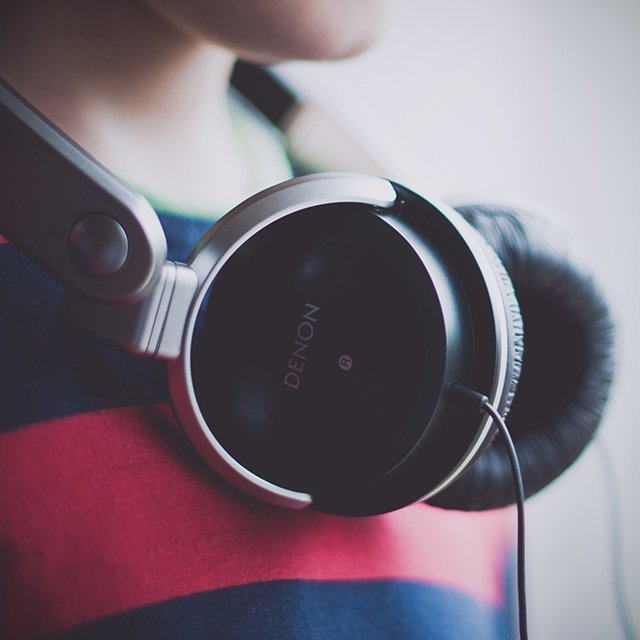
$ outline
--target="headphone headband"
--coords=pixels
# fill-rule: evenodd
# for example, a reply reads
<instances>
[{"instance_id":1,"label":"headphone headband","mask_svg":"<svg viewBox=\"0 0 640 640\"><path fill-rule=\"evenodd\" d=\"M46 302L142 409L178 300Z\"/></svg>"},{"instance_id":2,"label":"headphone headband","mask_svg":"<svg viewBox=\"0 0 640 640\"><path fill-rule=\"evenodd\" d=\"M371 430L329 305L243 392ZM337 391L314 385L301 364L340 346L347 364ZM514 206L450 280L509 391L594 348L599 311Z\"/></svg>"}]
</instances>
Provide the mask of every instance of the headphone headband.
<instances>
[{"instance_id":1,"label":"headphone headband","mask_svg":"<svg viewBox=\"0 0 640 640\"><path fill-rule=\"evenodd\" d=\"M150 292L157 283L166 257L166 240L155 211L143 197L130 189L67 137L31 105L0 80L0 191L0 230L18 246L52 272L65 284L86 296L109 301L139 300Z\"/></svg>"}]
</instances>

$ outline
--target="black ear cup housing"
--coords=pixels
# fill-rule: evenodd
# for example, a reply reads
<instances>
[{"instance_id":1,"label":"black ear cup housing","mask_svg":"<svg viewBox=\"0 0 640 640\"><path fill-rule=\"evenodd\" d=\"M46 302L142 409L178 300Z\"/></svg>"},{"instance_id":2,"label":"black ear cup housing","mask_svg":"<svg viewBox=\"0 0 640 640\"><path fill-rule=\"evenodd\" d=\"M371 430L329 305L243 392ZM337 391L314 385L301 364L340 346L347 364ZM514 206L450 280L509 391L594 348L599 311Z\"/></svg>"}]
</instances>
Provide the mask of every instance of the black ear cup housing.
<instances>
[{"instance_id":1,"label":"black ear cup housing","mask_svg":"<svg viewBox=\"0 0 640 640\"><path fill-rule=\"evenodd\" d=\"M526 496L537 492L566 470L577 458L592 438L601 419L611 386L614 368L614 327L605 298L569 235L542 218L522 211L498 206L477 205L461 207L457 210L480 232L502 261L514 286L522 314L526 347L520 381L513 402L508 422L519 457ZM496 440L454 484L430 500L431 504L448 508L471 510L496 508L512 503L514 499L508 458L501 442Z\"/></svg>"},{"instance_id":2,"label":"black ear cup housing","mask_svg":"<svg viewBox=\"0 0 640 640\"><path fill-rule=\"evenodd\" d=\"M489 418L447 394L454 382L486 393L503 414L507 411L519 375L522 331L518 307L510 282L496 256L456 212L439 208L402 187L393 184L397 197L392 208L345 202L304 208L274 221L251 236L221 266L203 299L190 348L193 390L209 434L246 470L281 488L312 495L314 508L344 515L369 515L394 510L439 491L458 476L490 441L493 432Z\"/></svg>"}]
</instances>

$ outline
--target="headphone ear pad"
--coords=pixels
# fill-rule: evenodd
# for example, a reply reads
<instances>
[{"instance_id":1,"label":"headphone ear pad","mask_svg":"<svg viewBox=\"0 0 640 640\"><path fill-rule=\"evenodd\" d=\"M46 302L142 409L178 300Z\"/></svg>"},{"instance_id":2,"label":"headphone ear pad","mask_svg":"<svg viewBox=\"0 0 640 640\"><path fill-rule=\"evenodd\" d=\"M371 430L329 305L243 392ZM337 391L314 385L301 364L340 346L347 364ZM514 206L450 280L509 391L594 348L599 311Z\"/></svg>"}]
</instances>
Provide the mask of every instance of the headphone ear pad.
<instances>
[{"instance_id":1,"label":"headphone ear pad","mask_svg":"<svg viewBox=\"0 0 640 640\"><path fill-rule=\"evenodd\" d=\"M610 390L614 368L614 328L607 302L568 234L539 216L500 206L474 205L457 208L463 217L479 231L501 260L513 284L522 314L525 348L521 376L507 422L518 453L526 496L534 494L564 472L579 456L591 439L601 419ZM429 500L430 504L452 509L477 510L496 508L513 503L515 498L509 462L502 442L496 439L462 477L441 493Z\"/></svg>"}]
</instances>

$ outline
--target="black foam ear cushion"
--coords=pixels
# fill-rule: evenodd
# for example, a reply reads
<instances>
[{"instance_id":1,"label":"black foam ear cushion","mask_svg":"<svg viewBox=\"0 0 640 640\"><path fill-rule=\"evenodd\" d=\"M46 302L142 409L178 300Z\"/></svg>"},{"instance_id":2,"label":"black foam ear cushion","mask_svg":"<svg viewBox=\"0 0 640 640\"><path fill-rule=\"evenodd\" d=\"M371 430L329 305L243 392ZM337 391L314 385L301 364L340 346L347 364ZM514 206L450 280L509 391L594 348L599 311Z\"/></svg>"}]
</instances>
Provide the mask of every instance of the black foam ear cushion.
<instances>
[{"instance_id":1,"label":"black foam ear cushion","mask_svg":"<svg viewBox=\"0 0 640 640\"><path fill-rule=\"evenodd\" d=\"M521 377L507 422L513 437L521 466L526 496L532 495L557 477L573 463L588 444L599 424L610 390L614 368L614 327L606 300L569 234L542 218L522 211L499 206L475 205L458 208L465 219L480 232L502 261L513 283L523 317L525 349ZM501 441L497 438L463 476L444 491L430 500L431 504L453 509L478 510L501 507L514 502L513 482L506 452Z\"/></svg>"}]
</instances>

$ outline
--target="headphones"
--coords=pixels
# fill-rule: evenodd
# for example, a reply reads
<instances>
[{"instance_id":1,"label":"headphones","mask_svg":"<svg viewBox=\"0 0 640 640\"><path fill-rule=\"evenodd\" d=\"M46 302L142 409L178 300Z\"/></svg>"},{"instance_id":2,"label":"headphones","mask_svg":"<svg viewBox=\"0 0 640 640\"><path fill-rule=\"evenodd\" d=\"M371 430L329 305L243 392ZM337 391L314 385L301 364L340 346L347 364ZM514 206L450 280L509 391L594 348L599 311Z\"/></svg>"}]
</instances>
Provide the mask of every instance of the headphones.
<instances>
[{"instance_id":1,"label":"headphones","mask_svg":"<svg viewBox=\"0 0 640 640\"><path fill-rule=\"evenodd\" d=\"M251 196L215 223L195 247L187 264L167 261L164 232L152 207L74 144L6 84L0 83L0 231L66 285L66 305L78 324L128 351L166 360L173 407L183 429L203 458L223 477L249 494L284 507L312 507L341 515L378 515L421 500L450 509L490 509L514 502L509 462L491 419L454 393L457 385L482 393L509 423L521 465L526 495L532 495L564 471L588 444L600 420L612 381L614 328L606 301L566 232L532 213L486 204L454 208L423 197L388 179L353 173L320 173L293 179ZM300 132L323 126L316 108L302 102L266 70L240 62L233 75L234 86L288 136L290 149L306 161L314 156Z\"/></svg>"}]
</instances>

